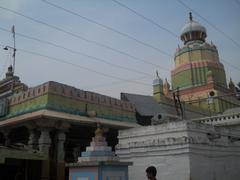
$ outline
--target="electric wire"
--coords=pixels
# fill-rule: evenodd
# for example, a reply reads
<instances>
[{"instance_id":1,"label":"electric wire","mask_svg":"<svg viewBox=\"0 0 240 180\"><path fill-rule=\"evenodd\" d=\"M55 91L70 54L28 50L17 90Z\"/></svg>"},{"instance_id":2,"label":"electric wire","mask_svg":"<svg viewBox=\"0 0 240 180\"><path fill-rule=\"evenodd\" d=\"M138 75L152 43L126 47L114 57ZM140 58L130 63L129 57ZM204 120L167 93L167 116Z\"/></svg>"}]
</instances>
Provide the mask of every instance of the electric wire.
<instances>
[{"instance_id":1,"label":"electric wire","mask_svg":"<svg viewBox=\"0 0 240 180\"><path fill-rule=\"evenodd\" d=\"M75 37L85 41L91 43L98 45L98 46L106 48L115 52L117 52L124 55L136 60L143 62L145 62L154 66L156 66L162 69L169 71L169 69L165 68L155 64L142 59L136 57L124 52L113 48L104 44L94 41L87 39L83 37L62 29L52 25L46 23L42 21L38 20L35 19L25 15L16 11L12 10L11 9L0 6L0 8L18 15L28 19L30 20L44 25L57 30ZM240 70L240 69L230 63L225 60L221 59L225 62L230 66L233 68ZM18 33L19 35L27 37L26 35L20 34ZM29 39L35 39L36 41L36 38L29 37L31 38ZM181 0L177 0L180 2L181 4ZM190 7L186 6L190 9L191 11ZM169 56L171 56L170 53ZM41 0L44 1L46 0ZM200 14L199 16L201 17ZM42 39L41 41L43 42Z\"/></svg>"},{"instance_id":2,"label":"electric wire","mask_svg":"<svg viewBox=\"0 0 240 180\"><path fill-rule=\"evenodd\" d=\"M151 19L141 14L135 10L131 8L125 4L121 3L120 2L116 0L112 0L112 1L120 6L125 8L133 13L138 16L149 22L154 25L160 29L165 31L171 35L172 36L178 38L179 36L177 34L163 26L157 23Z\"/></svg>"},{"instance_id":3,"label":"electric wire","mask_svg":"<svg viewBox=\"0 0 240 180\"><path fill-rule=\"evenodd\" d=\"M121 80L118 81L116 81L103 84L99 84L85 87L87 89L92 89L104 87L115 85L118 85L122 83L127 83ZM143 76L136 78L130 80L141 80L147 77L148 76Z\"/></svg>"},{"instance_id":4,"label":"electric wire","mask_svg":"<svg viewBox=\"0 0 240 180\"><path fill-rule=\"evenodd\" d=\"M220 59L221 61L226 63L228 66L233 68L239 71L240 71L240 68L239 68L236 66L221 58Z\"/></svg>"},{"instance_id":5,"label":"electric wire","mask_svg":"<svg viewBox=\"0 0 240 180\"><path fill-rule=\"evenodd\" d=\"M59 48L63 49L74 54L77 54L88 57L88 58L95 59L95 60L103 62L112 66L118 67L123 69L127 68L126 69L130 70L135 71L137 72L137 70L132 69L128 68L118 65L111 63L110 62L97 57L92 56L82 52L73 50L69 48L65 47L55 43L48 41L33 37L25 35L26 34L18 33L14 33L18 36L28 39L36 41L41 43L46 44ZM170 69L164 68L160 66L150 63L149 63L145 60L134 59L137 60L143 63L148 64L156 68L157 66L160 69L167 71L170 71ZM0 30L7 32L12 32L4 28L0 27ZM143 72L142 72L140 73L147 74ZM149 73L148 75L150 75Z\"/></svg>"},{"instance_id":6,"label":"electric wire","mask_svg":"<svg viewBox=\"0 0 240 180\"><path fill-rule=\"evenodd\" d=\"M152 77L154 75L141 71L139 71L135 69L130 68L115 64L101 58L100 58L90 55L87 54L82 52L73 50L65 47L48 41L45 41L35 38L34 39L39 41L40 42L56 47L63 49L74 54L77 54L91 59L96 61L104 63L111 66L126 70L140 74L144 74Z\"/></svg>"},{"instance_id":7,"label":"electric wire","mask_svg":"<svg viewBox=\"0 0 240 180\"><path fill-rule=\"evenodd\" d=\"M177 37L178 39L178 35L175 34L175 33L168 29L162 26L155 22L151 19L145 16L134 10L125 4L122 3L116 0L110 0L112 1L119 5L119 6L123 7L127 9L136 15L142 18L156 26L163 30L167 32L174 37ZM233 65L225 60L221 58L221 60L233 68L239 70L240 72L240 68L237 67ZM240 4L238 0L236 0L236 2ZM192 10L189 6L188 8L191 10Z\"/></svg>"},{"instance_id":8,"label":"electric wire","mask_svg":"<svg viewBox=\"0 0 240 180\"><path fill-rule=\"evenodd\" d=\"M52 29L54 29L66 34L70 35L71 36L82 40L89 43L94 44L100 47L102 47L109 50L113 51L131 58L136 60L144 62L150 64L154 66L158 66L159 68L164 69L169 71L170 70L166 68L158 65L136 57L123 51L116 49L105 44L99 43L99 42L88 39L73 33L65 30L56 26L54 26L50 24L44 22L33 18L25 15L16 11L12 10L11 9L0 6L0 9L2 9L4 10L20 16L37 23L40 24L44 25ZM168 55L172 57L170 54Z\"/></svg>"},{"instance_id":9,"label":"electric wire","mask_svg":"<svg viewBox=\"0 0 240 180\"><path fill-rule=\"evenodd\" d=\"M159 52L167 56L172 57L172 55L166 52L159 48L147 43L140 40L128 34L122 32L109 26L105 25L94 20L81 15L77 13L67 9L63 7L50 2L45 0L43 0L41 1L49 5L64 11L73 15L81 18L89 22L97 25L103 28L111 31L121 35L138 43L146 47L150 48Z\"/></svg>"},{"instance_id":10,"label":"electric wire","mask_svg":"<svg viewBox=\"0 0 240 180\"><path fill-rule=\"evenodd\" d=\"M27 36L23 34L19 33L16 33L16 35L29 39L37 41L43 43L54 46L55 47L61 48L72 53L77 54L84 55L80 53L81 52L75 51L73 50L62 46L51 42L42 40L34 37ZM114 84L118 84L122 82L126 82L122 80L121 81L117 81L109 83L99 85L95 85L88 87L85 88L91 89L100 87L105 86L109 86ZM143 73L145 72L136 71L136 72L143 74L147 74L144 76L142 76L138 78L134 79L131 80L138 80L142 79L146 77L146 75L148 76L152 76L151 74ZM8 30L1 27L0 26L0 30L7 32L12 32ZM131 68L126 68L126 69L131 71L135 71L136 70L129 69ZM122 67L124 70L125 68L126 67ZM116 65L114 64L113 64L114 66ZM111 62L110 64L112 64ZM117 65L116 67L118 67ZM87 56L88 58L88 55Z\"/></svg>"},{"instance_id":11,"label":"electric wire","mask_svg":"<svg viewBox=\"0 0 240 180\"><path fill-rule=\"evenodd\" d=\"M86 20L87 21L96 24L114 32L119 33L122 35L125 35L120 32L112 28L97 22L93 20L81 15L77 13L60 6L50 2L46 0L41 0L45 3L49 5L62 10L71 14L79 17ZM127 9L138 16L153 24L159 28L166 31L167 32L173 36L178 38L178 37L175 33L164 27L159 25L159 24L148 18L132 9L124 4L119 2L120 1L114 0L110 0L121 6ZM228 62L222 59L225 62L230 66L236 69L240 70L240 69ZM171 56L168 52L167 54Z\"/></svg>"},{"instance_id":12,"label":"electric wire","mask_svg":"<svg viewBox=\"0 0 240 180\"><path fill-rule=\"evenodd\" d=\"M53 57L36 52L31 51L19 48L18 47L17 51L20 51L25 53L34 55L46 58L47 59L57 62L70 65L78 68L83 69L88 71L93 72L100 75L114 79L116 79L124 81L133 83L137 84L144 85L148 86L152 84L149 84L136 81L130 79L126 79L119 77L107 74L97 71L87 67L78 65L79 64L71 63L70 61L58 58ZM0 46L4 47L4 45L0 44Z\"/></svg>"}]
</instances>

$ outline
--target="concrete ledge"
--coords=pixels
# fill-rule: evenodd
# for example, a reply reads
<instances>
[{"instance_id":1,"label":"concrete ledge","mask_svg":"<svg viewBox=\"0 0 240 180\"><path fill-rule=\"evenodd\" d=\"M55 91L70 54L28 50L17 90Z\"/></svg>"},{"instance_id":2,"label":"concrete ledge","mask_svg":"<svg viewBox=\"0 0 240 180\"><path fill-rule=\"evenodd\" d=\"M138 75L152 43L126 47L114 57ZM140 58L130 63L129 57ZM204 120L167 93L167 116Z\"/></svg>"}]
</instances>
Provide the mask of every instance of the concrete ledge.
<instances>
[{"instance_id":1,"label":"concrete ledge","mask_svg":"<svg viewBox=\"0 0 240 180\"><path fill-rule=\"evenodd\" d=\"M127 166L125 165L129 166L133 164L132 162L127 162L111 161L101 161L97 162L84 162L72 163L68 163L64 166L69 167L74 167L89 166L96 166L103 165L108 166L106 165L117 166Z\"/></svg>"}]
</instances>

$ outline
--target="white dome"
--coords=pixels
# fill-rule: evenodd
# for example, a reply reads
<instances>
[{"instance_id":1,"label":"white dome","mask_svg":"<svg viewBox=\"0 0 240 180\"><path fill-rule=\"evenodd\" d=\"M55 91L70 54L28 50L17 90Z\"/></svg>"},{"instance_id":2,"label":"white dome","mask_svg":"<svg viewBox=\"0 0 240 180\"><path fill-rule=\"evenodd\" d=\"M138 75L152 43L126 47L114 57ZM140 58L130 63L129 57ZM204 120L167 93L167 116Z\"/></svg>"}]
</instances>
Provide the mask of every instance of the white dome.
<instances>
[{"instance_id":1,"label":"white dome","mask_svg":"<svg viewBox=\"0 0 240 180\"><path fill-rule=\"evenodd\" d=\"M206 28L197 22L192 20L191 20L182 28L181 35L182 35L189 32L195 31L204 32L206 33Z\"/></svg>"}]
</instances>

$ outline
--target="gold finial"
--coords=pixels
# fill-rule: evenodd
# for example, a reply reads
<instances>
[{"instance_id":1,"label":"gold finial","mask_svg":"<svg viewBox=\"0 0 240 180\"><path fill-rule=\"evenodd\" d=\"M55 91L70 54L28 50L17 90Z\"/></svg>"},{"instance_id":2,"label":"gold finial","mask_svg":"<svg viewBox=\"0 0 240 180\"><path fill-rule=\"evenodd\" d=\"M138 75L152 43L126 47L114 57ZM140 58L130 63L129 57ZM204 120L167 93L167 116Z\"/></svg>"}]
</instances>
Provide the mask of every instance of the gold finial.
<instances>
[{"instance_id":1,"label":"gold finial","mask_svg":"<svg viewBox=\"0 0 240 180\"><path fill-rule=\"evenodd\" d=\"M192 17L192 12L189 12L189 19L191 22L193 18Z\"/></svg>"},{"instance_id":2,"label":"gold finial","mask_svg":"<svg viewBox=\"0 0 240 180\"><path fill-rule=\"evenodd\" d=\"M103 131L101 127L100 128L100 124L97 124L97 129L95 131L95 136L103 136Z\"/></svg>"}]
</instances>

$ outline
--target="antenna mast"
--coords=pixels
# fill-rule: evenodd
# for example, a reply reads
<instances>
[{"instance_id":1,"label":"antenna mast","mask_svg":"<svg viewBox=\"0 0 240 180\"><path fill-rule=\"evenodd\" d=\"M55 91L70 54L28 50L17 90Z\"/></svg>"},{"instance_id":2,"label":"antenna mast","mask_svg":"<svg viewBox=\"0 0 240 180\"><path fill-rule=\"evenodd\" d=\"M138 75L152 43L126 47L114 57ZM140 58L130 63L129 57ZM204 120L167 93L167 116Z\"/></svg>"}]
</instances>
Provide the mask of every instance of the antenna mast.
<instances>
[{"instance_id":1,"label":"antenna mast","mask_svg":"<svg viewBox=\"0 0 240 180\"><path fill-rule=\"evenodd\" d=\"M11 30L13 35L13 44L14 42L13 46L14 44L13 49L13 75L15 71L15 61L16 51L16 47L15 34L15 26L13 25Z\"/></svg>"}]
</instances>

